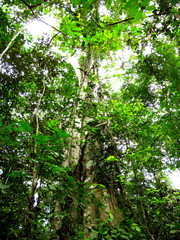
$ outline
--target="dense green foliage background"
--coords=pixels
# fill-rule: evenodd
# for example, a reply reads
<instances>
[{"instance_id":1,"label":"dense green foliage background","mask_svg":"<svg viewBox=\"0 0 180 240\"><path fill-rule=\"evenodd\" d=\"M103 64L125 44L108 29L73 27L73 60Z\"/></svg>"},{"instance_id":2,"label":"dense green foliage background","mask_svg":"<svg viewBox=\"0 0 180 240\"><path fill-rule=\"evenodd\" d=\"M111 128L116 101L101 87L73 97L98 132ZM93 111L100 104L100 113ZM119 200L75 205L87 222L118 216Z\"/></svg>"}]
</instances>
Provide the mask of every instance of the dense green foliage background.
<instances>
[{"instance_id":1,"label":"dense green foliage background","mask_svg":"<svg viewBox=\"0 0 180 240\"><path fill-rule=\"evenodd\" d=\"M0 89L1 93L0 130L0 206L0 240L21 239L104 239L163 240L180 239L179 224L179 190L172 188L165 173L170 170L179 169L179 92L180 88L179 25L179 1L147 0L98 0L75 0L69 1L43 0L3 0L0 4L0 52L1 56ZM109 189L115 196L123 218L116 224L112 224L113 216L109 211L109 218L98 220L96 225L89 229L90 236L85 233L83 215L86 210L95 200L94 194L99 189ZM23 26L34 18L41 22L45 14L53 14L57 20L52 36L41 38L36 43ZM93 161L92 173L96 189L90 191L91 185L86 182L82 161L87 144L90 150L88 158ZM111 61L108 69L123 84L119 90L113 91L109 83L99 70L105 61ZM116 51L130 48L133 54L129 60L118 67L115 58ZM68 56L77 56L81 74L88 79L87 86L80 82L73 67L68 60ZM80 157L77 165L74 160L72 152L78 145L80 149ZM104 209L105 196L101 196L102 201L96 201L97 205ZM147 47L151 49L151 54L144 54ZM60 210L56 211L56 203L60 201ZM78 133L79 139L75 138L74 131ZM74 217L73 211L77 211L78 217ZM115 74L121 68L122 74ZM87 63L91 56L92 64ZM68 53L65 58L62 52Z\"/></svg>"}]
</instances>

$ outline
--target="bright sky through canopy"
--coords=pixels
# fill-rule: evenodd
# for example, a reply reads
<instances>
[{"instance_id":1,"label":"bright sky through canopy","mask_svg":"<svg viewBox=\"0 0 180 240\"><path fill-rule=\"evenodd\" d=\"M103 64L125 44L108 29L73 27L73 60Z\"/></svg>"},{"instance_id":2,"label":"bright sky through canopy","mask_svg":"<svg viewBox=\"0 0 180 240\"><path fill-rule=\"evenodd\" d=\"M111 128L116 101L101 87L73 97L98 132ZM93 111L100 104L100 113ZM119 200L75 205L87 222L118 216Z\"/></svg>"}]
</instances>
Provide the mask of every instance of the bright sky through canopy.
<instances>
[{"instance_id":1,"label":"bright sky through canopy","mask_svg":"<svg viewBox=\"0 0 180 240\"><path fill-rule=\"evenodd\" d=\"M179 217L180 185L179 138L180 140L179 109L180 72L179 67L180 58L179 43L179 22L180 18L178 0L47 0L0 0L0 89L1 93L0 130L0 204L3 211L0 211L0 239L31 239L42 240L76 239L80 240L91 239L175 240L180 236Z\"/></svg>"},{"instance_id":2,"label":"bright sky through canopy","mask_svg":"<svg viewBox=\"0 0 180 240\"><path fill-rule=\"evenodd\" d=\"M53 30L49 25L48 27L45 23L35 20L34 21L27 25L27 27L28 31L32 34L35 40L36 40L41 37L45 34L50 35L52 34ZM172 184L174 188L180 189L180 171L177 170L168 175ZM54 25L56 21L54 17L52 16L46 16L43 20L47 22L50 25L54 26ZM119 88L121 85L121 83L118 83L117 80L113 80L112 82L114 90ZM131 53L127 51L127 53L125 53L124 52L125 60L127 60L127 57L130 56ZM74 67L78 66L73 56L72 60L72 62L70 58L70 62L72 63L74 61L75 65L72 67ZM151 52L149 51L151 50L147 49L147 53Z\"/></svg>"}]
</instances>

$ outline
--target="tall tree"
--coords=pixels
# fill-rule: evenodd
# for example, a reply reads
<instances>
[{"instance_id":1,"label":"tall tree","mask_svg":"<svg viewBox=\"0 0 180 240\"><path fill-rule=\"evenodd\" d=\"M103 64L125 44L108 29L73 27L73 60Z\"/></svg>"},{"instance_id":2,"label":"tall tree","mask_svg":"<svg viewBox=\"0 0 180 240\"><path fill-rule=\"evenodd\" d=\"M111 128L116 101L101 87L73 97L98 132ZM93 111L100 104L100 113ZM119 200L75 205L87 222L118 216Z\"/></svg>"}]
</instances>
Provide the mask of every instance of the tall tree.
<instances>
[{"instance_id":1,"label":"tall tree","mask_svg":"<svg viewBox=\"0 0 180 240\"><path fill-rule=\"evenodd\" d=\"M177 122L179 65L178 46L178 24L179 18L177 1L101 1L85 0L61 1L21 1L3 1L1 8L1 18L8 28L3 24L1 30L6 33L0 39L2 43L1 56L1 88L2 92L1 131L1 180L0 184L2 209L0 217L2 230L0 235L2 239L168 239L175 239L178 235L178 202L179 192L172 189L168 184L163 171L169 168L174 169L178 168L178 138L177 134L179 127ZM100 68L104 60L112 60L115 53L126 47L131 48L136 56L136 62L130 64L123 80L124 84L120 92L113 93L100 74ZM42 16L52 13L57 19L57 26L52 26L54 35L35 43L30 37L27 45L27 34L23 29L24 23L34 18L45 23ZM68 56L75 56L79 65L75 69L68 63ZM151 44L152 51L151 55L144 55L144 49ZM56 46L59 50L57 54L50 46ZM67 52L67 57L62 57L62 52ZM15 15L17 20L13 23Z\"/></svg>"}]
</instances>

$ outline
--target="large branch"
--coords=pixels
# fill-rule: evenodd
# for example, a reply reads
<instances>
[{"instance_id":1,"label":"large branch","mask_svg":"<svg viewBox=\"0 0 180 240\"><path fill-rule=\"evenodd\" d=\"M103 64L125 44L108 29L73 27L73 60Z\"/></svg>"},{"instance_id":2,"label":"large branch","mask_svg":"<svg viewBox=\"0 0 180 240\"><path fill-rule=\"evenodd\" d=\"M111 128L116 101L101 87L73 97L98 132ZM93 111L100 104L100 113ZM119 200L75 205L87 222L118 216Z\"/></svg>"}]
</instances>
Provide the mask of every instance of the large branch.
<instances>
[{"instance_id":1,"label":"large branch","mask_svg":"<svg viewBox=\"0 0 180 240\"><path fill-rule=\"evenodd\" d=\"M32 13L36 19L37 17L38 16L34 13L33 8L34 8L40 5L41 4L39 4L35 6L29 5L26 1L22 0L20 1L25 4Z\"/></svg>"},{"instance_id":2,"label":"large branch","mask_svg":"<svg viewBox=\"0 0 180 240\"><path fill-rule=\"evenodd\" d=\"M25 2L27 1L21 0L21 2L22 2L30 9L36 8L36 7L41 5L43 3L40 3L36 5L30 5L27 3Z\"/></svg>"},{"instance_id":3,"label":"large branch","mask_svg":"<svg viewBox=\"0 0 180 240\"><path fill-rule=\"evenodd\" d=\"M32 13L37 21L39 21L43 23L57 31L58 33L62 33L63 34L60 30L53 26L43 20L42 20L37 16L33 10L33 8L34 8L41 5L41 3L36 5L30 5L27 3L25 2L27 1L21 0L21 2L23 2L28 8ZM56 34L53 38L56 36L57 36Z\"/></svg>"},{"instance_id":4,"label":"large branch","mask_svg":"<svg viewBox=\"0 0 180 240\"><path fill-rule=\"evenodd\" d=\"M131 17L127 19L126 19L116 22L108 24L105 24L105 26L111 26L122 23L128 21L135 19L133 18L135 17Z\"/></svg>"},{"instance_id":5,"label":"large branch","mask_svg":"<svg viewBox=\"0 0 180 240\"><path fill-rule=\"evenodd\" d=\"M116 22L107 24L105 24L106 27L115 25L123 23L134 19L134 17L131 17L126 19ZM147 16L148 18L151 17L165 15L171 13L170 11L162 13L157 13ZM103 28L99 25L100 24L96 22L96 24L97 26Z\"/></svg>"}]
</instances>

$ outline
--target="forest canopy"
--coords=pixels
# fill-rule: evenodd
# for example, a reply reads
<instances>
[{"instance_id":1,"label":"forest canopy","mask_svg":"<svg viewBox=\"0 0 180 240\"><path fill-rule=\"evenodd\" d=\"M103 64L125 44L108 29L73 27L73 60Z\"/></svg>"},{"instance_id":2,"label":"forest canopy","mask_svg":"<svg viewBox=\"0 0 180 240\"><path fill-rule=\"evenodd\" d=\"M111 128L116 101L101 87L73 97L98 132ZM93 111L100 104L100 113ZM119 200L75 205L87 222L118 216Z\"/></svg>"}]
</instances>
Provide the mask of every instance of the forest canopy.
<instances>
[{"instance_id":1,"label":"forest canopy","mask_svg":"<svg viewBox=\"0 0 180 240\"><path fill-rule=\"evenodd\" d=\"M180 191L172 187L167 175L169 171L179 170L179 136L180 131L179 120L180 60L179 52L180 34L179 26L180 18L180 6L177 0L38 0L1 0L0 8L0 122L0 240L80 240L125 240L180 240L179 207ZM52 28L52 33L35 40L25 26L35 20ZM50 24L46 16L52 16L55 20L54 25ZM121 88L111 86L113 78Z\"/></svg>"}]
</instances>

